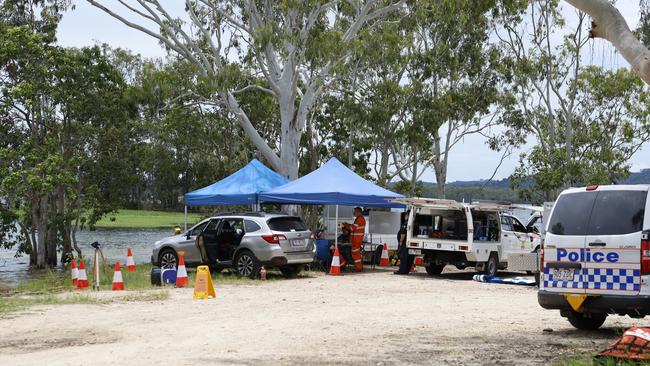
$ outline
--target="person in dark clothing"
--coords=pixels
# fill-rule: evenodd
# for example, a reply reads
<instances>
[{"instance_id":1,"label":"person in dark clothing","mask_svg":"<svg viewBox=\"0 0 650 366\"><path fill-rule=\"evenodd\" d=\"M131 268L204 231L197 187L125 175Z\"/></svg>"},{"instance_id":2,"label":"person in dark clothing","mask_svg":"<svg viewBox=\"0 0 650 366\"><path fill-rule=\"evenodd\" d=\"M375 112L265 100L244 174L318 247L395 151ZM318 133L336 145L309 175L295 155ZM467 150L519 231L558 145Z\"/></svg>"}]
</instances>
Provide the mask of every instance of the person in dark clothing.
<instances>
[{"instance_id":1,"label":"person in dark clothing","mask_svg":"<svg viewBox=\"0 0 650 366\"><path fill-rule=\"evenodd\" d=\"M401 214L401 220L400 229L397 234L398 243L398 247L399 269L393 273L395 274L402 275L408 275L413 264L414 260L414 256L409 255L407 245L406 247L407 226L409 213L408 211Z\"/></svg>"}]
</instances>

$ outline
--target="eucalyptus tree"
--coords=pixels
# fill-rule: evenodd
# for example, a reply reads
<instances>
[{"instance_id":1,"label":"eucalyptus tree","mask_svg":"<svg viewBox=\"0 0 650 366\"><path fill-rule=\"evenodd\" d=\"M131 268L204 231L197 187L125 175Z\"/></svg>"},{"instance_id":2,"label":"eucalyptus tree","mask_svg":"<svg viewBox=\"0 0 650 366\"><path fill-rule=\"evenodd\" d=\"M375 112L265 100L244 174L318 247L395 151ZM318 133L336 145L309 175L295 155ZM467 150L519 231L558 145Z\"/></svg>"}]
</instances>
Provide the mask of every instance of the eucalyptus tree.
<instances>
[{"instance_id":1,"label":"eucalyptus tree","mask_svg":"<svg viewBox=\"0 0 650 366\"><path fill-rule=\"evenodd\" d=\"M6 131L5 140L0 149L0 210L17 222L22 231L8 244L18 243L30 252L30 262L38 267L53 266L58 263L57 254L61 248L62 260L67 260L74 244L74 228L80 224L82 214L91 221L98 219L102 214L115 208L128 173L128 143L130 139L129 113L133 110L124 98L125 86L120 76L102 54L100 48L66 49L53 45L51 35L32 31L29 27L8 25L0 22L0 76L2 92L0 96L0 130Z\"/></svg>"},{"instance_id":2,"label":"eucalyptus tree","mask_svg":"<svg viewBox=\"0 0 650 366\"><path fill-rule=\"evenodd\" d=\"M506 132L517 145L533 137L535 145L520 156L520 165L511 178L513 183L527 199L535 201L552 200L562 188L577 184L610 183L626 175L629 169L626 161L648 138L646 88L630 79L630 75L622 72L607 73L597 68L585 67L583 63L588 50L589 35L583 29L586 19L585 13L578 13L575 27L568 27L559 11L557 0L539 0L530 3L529 8L521 18L514 17L497 33L503 48L509 57L512 69L511 88L512 93L504 123L511 128ZM607 101L605 95L613 99Z\"/></svg>"},{"instance_id":3,"label":"eucalyptus tree","mask_svg":"<svg viewBox=\"0 0 650 366\"><path fill-rule=\"evenodd\" d=\"M650 51L634 34L621 14L611 2L604 0L567 0L565 1L578 9L588 14L592 19L592 25L589 35L593 38L602 38L611 42L612 44L631 65L638 74L646 83L650 84ZM645 1L641 1L643 7ZM647 22L647 18L641 20Z\"/></svg>"},{"instance_id":4,"label":"eucalyptus tree","mask_svg":"<svg viewBox=\"0 0 650 366\"><path fill-rule=\"evenodd\" d=\"M200 95L197 96L195 81L199 72L193 63L181 60L170 60L164 63L156 60L143 60L119 50L114 58L113 63L126 66L135 65L132 89L139 105L138 132L139 139L134 147L138 150L136 162L140 180L133 187L127 206L135 208L150 208L177 209L182 206L181 197L187 192L212 183L238 169L250 160L253 149L245 134L229 118L228 113L219 106L205 103ZM261 92L251 92L240 100L242 108L256 119L258 128L274 131L276 127L272 100Z\"/></svg>"},{"instance_id":5,"label":"eucalyptus tree","mask_svg":"<svg viewBox=\"0 0 650 366\"><path fill-rule=\"evenodd\" d=\"M506 15L520 12L521 1L510 1L432 0L413 2L409 10L415 27L409 76L415 97L412 103L412 115L419 132L426 135L431 142L429 149L430 155L427 165L432 166L436 177L438 197L444 197L450 151L469 134L485 134L497 121L497 104L501 95L500 84L503 77L500 52L490 41L490 35L495 25L503 21Z\"/></svg>"},{"instance_id":6,"label":"eucalyptus tree","mask_svg":"<svg viewBox=\"0 0 650 366\"><path fill-rule=\"evenodd\" d=\"M294 179L298 177L300 143L307 126L310 113L332 77L336 76L337 68L346 61L361 29L402 8L404 0L394 2L381 0L349 1L327 1L321 0L299 1L222 1L210 0L186 1L185 17L178 17L168 11L160 0L139 0L134 4L118 1L126 10L139 19L131 22L130 17L120 15L117 5L88 0L93 5L132 28L142 31L162 43L168 50L197 65L202 75L201 84L210 90L210 101L217 101L228 109L255 146L273 167L289 178ZM279 150L274 150L267 136L263 136L240 104L241 95L253 91L261 91L273 97L278 105L280 125ZM237 82L243 64L251 66L255 77L245 82Z\"/></svg>"}]
</instances>

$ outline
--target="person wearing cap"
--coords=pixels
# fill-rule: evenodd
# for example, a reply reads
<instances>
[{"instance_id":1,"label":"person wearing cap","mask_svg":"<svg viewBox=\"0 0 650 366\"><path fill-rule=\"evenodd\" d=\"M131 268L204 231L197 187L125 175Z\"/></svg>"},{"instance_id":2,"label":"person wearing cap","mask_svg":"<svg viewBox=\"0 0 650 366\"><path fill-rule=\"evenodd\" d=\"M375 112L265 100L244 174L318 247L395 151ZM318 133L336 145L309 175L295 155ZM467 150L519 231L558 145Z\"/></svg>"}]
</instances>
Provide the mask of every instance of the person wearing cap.
<instances>
[{"instance_id":1,"label":"person wearing cap","mask_svg":"<svg viewBox=\"0 0 650 366\"><path fill-rule=\"evenodd\" d=\"M361 252L361 248L364 236L365 236L365 227L366 223L362 211L362 207L355 207L354 212L355 220L353 224L346 223L344 226L350 233L350 238L352 257L354 261L354 267L356 272L360 272L363 271L363 262Z\"/></svg>"}]
</instances>

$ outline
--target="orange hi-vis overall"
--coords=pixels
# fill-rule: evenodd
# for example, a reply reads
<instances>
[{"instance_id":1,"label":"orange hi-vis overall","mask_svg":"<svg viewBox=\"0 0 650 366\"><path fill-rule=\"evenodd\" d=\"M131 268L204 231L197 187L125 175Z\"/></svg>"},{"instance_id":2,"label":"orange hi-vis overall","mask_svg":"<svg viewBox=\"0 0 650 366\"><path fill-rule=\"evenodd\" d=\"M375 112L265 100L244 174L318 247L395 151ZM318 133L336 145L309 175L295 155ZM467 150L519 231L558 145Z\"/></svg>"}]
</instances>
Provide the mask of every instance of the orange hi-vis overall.
<instances>
[{"instance_id":1,"label":"orange hi-vis overall","mask_svg":"<svg viewBox=\"0 0 650 366\"><path fill-rule=\"evenodd\" d=\"M350 233L351 252L354 262L355 271L360 273L363 269L363 262L361 252L361 247L365 233L365 227L366 223L363 215L359 215L355 220L353 224L346 224L346 228Z\"/></svg>"}]
</instances>

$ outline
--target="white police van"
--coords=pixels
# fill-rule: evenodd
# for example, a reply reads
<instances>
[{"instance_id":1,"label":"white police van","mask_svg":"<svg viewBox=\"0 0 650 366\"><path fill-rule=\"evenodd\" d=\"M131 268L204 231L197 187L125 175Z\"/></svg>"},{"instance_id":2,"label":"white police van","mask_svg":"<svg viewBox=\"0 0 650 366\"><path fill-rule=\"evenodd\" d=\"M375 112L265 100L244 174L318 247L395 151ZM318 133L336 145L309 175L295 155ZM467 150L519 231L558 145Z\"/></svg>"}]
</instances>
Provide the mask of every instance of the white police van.
<instances>
[{"instance_id":1,"label":"white police van","mask_svg":"<svg viewBox=\"0 0 650 366\"><path fill-rule=\"evenodd\" d=\"M647 237L650 232L650 216L644 216L647 209L649 185L610 185L567 189L560 194L546 223L546 232L541 254L541 281L538 296L539 305L547 309L559 309L562 316L578 329L597 329L603 324L608 314L628 315L632 317L643 317L650 313L650 242Z\"/></svg>"}]
</instances>

